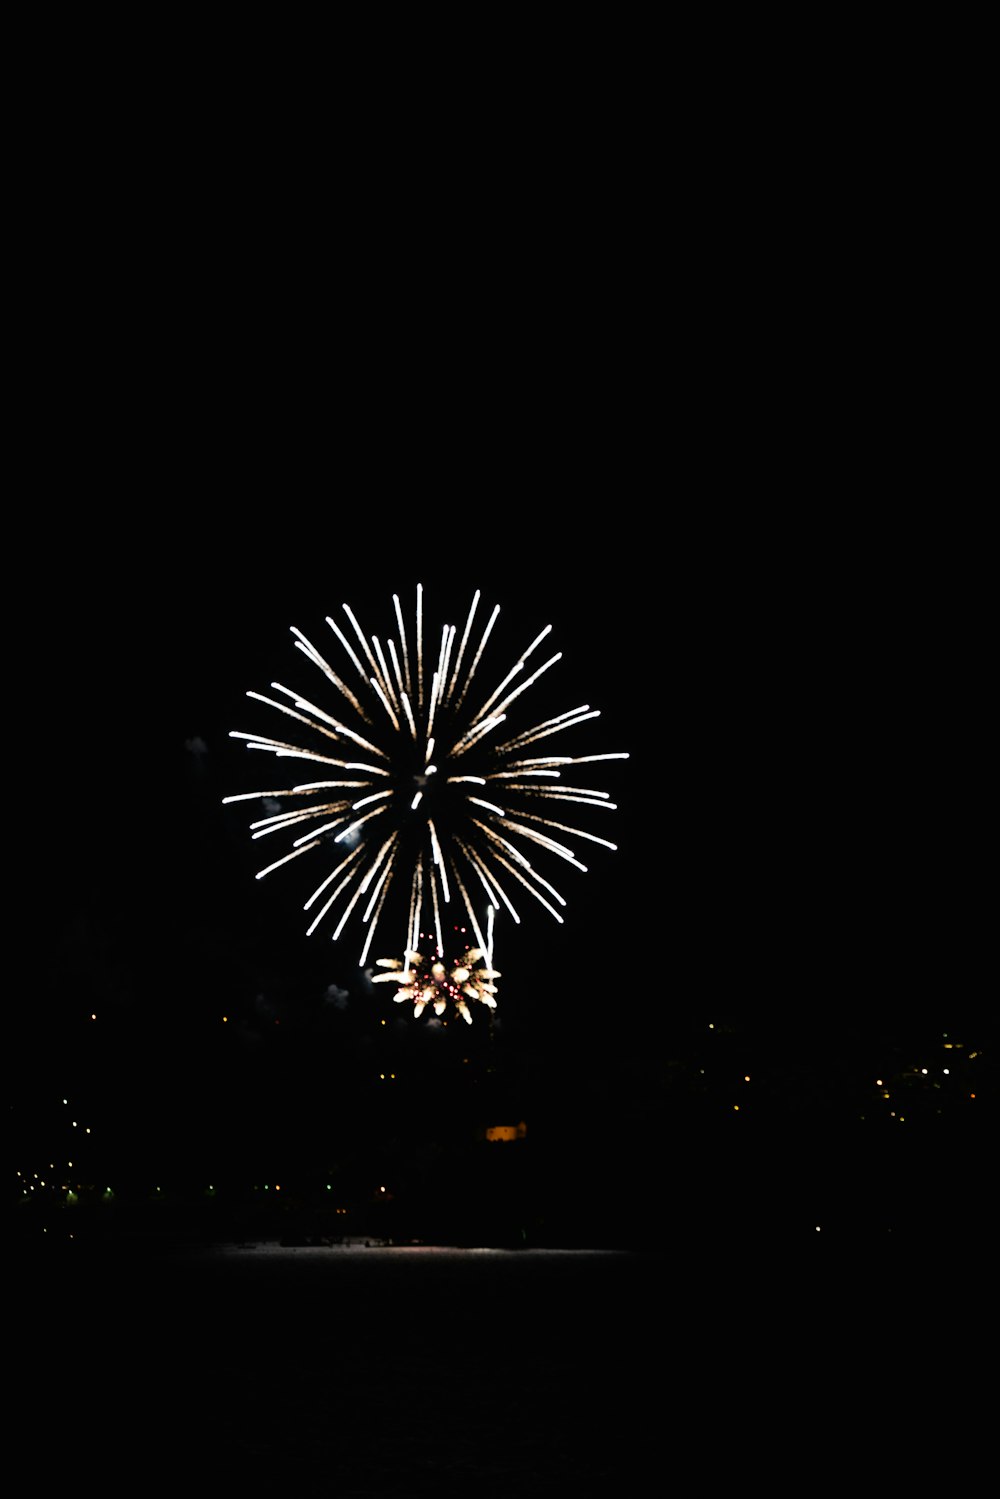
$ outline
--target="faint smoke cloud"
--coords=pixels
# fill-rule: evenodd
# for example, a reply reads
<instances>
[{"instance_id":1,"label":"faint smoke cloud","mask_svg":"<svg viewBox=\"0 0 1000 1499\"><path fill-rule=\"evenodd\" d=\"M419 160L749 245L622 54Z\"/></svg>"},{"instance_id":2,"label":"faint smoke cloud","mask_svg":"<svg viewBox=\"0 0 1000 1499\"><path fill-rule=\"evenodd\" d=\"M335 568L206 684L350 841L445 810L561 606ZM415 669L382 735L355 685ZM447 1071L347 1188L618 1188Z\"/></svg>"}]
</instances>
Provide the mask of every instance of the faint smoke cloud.
<instances>
[{"instance_id":1,"label":"faint smoke cloud","mask_svg":"<svg viewBox=\"0 0 1000 1499\"><path fill-rule=\"evenodd\" d=\"M349 998L349 991L331 983L325 991L324 998L325 1002L339 1010L344 1010L347 1006Z\"/></svg>"}]
</instances>

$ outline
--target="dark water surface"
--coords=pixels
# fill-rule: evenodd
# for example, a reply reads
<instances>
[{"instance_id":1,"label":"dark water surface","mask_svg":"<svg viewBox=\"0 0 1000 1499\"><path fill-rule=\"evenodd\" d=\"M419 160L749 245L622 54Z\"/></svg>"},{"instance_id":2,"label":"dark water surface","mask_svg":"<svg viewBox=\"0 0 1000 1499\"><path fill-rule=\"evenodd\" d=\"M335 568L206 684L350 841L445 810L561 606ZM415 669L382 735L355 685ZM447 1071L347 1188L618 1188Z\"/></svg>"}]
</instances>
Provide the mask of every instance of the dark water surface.
<instances>
[{"instance_id":1,"label":"dark water surface","mask_svg":"<svg viewBox=\"0 0 1000 1499\"><path fill-rule=\"evenodd\" d=\"M807 1491L820 1470L848 1475L863 1451L870 1474L898 1463L903 1430L956 1385L940 1363L945 1340L923 1333L922 1269L891 1259L848 1263L815 1245L799 1255L741 1257L736 1251L678 1255L552 1250L257 1246L159 1254L62 1255L22 1266L15 1298L19 1438L41 1477L76 1479L103 1494L146 1494L191 1489L238 1494L439 1495L617 1494L678 1483L687 1492L753 1480L781 1490Z\"/></svg>"}]
</instances>

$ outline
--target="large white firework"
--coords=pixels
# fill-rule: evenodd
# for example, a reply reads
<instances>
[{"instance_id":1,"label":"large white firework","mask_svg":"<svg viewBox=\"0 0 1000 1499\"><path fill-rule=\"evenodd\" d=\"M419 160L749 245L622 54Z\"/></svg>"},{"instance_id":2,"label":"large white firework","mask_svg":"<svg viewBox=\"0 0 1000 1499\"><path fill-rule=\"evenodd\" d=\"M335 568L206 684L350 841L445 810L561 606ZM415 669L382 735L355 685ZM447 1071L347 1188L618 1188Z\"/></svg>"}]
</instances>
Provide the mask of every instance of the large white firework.
<instances>
[{"instance_id":1,"label":"large white firework","mask_svg":"<svg viewBox=\"0 0 1000 1499\"><path fill-rule=\"evenodd\" d=\"M250 691L247 696L297 724L294 740L234 730L249 750L322 767L323 778L225 798L226 803L257 800L279 804L250 825L254 840L292 835L292 849L257 872L258 879L298 859L324 864L322 877L305 902L310 934L329 921L335 941L355 915L367 928L358 964L365 966L380 919L398 901L400 918L392 942L408 970L424 929L434 933L438 956L443 955L442 911L457 905L491 966L494 913L505 912L518 924L524 902L537 903L559 923L567 901L547 876L556 860L585 872L577 850L580 843L615 850L616 844L578 825L578 819L615 810L609 792L578 783L577 766L629 758L625 753L565 755L540 746L600 713L586 704L513 730L508 716L529 689L562 658L559 652L529 671L528 661L552 629L549 625L526 647L494 689L480 692L478 668L500 611L497 605L479 630L477 590L461 632L447 624L428 655L424 639L423 590L418 584L414 618L408 631L398 596L392 595L398 634L368 640L348 604L342 606L347 628L326 618L336 644L336 666L294 626L295 646L336 691L332 710L277 682L270 684L277 698ZM487 936L477 913L487 911Z\"/></svg>"}]
</instances>

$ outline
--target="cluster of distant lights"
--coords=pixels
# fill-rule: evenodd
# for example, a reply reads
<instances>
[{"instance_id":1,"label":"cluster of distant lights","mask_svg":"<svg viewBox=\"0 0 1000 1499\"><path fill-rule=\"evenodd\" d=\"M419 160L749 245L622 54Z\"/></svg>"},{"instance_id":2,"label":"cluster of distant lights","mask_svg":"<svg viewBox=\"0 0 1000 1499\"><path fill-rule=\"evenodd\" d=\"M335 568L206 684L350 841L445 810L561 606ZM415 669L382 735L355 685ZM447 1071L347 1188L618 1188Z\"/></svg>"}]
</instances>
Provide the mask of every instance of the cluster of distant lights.
<instances>
[{"instance_id":1,"label":"cluster of distant lights","mask_svg":"<svg viewBox=\"0 0 1000 1499\"><path fill-rule=\"evenodd\" d=\"M934 1079L938 1075L947 1078L953 1076L951 1067L930 1068L923 1066L907 1068L902 1074L904 1083L917 1078L929 1078L933 1087L941 1087ZM882 1078L876 1078L874 1082L875 1087L880 1090L878 1102L894 1101L888 1082ZM949 1041L948 1033L944 1033L943 1046L944 1050L965 1050L964 1043ZM905 1122L906 1116L895 1109L890 1109L887 1116L901 1123ZM972 1061L982 1054L975 1049L967 1052L968 1061ZM734 1112L740 1112L741 1107L740 1103L733 1103L730 1108ZM743 1082L748 1085L751 1080L750 1074L743 1074ZM967 1097L973 1102L976 1098L976 1092L970 1091ZM715 1030L714 1022L708 1022L708 1030ZM704 1076L706 1071L702 1067L699 1072ZM867 1116L861 1115L863 1121Z\"/></svg>"},{"instance_id":2,"label":"cluster of distant lights","mask_svg":"<svg viewBox=\"0 0 1000 1499\"><path fill-rule=\"evenodd\" d=\"M17 1170L16 1175L20 1184L22 1199L30 1199L33 1194L59 1199L68 1206L75 1206L85 1197L107 1203L115 1201L116 1190L108 1185L101 1188L92 1185L70 1184L65 1179L65 1173L58 1169L55 1162L50 1162L46 1174ZM933 1086L937 1075L947 1078L952 1077L952 1067L930 1067L922 1066L905 1069L902 1079L929 1078ZM879 1102L893 1102L893 1096L885 1078L876 1078L873 1085L880 1090ZM258 1185L253 1190L280 1194L283 1186L278 1182ZM964 1043L951 1041L944 1033L943 1048L948 1051L965 1051ZM379 1072L378 1081L395 1081L398 1076L395 1072ZM891 1108L887 1115L902 1124L907 1116ZM376 1197L387 1199L392 1195L383 1184L376 1189ZM90 1126L82 1126L78 1120L71 1120L70 1128L82 1128L86 1135L92 1134ZM163 1199L163 1187L155 1186L150 1189L153 1199ZM978 1049L966 1051L966 1060L971 1061L982 1055ZM210 1183L203 1194L211 1198L216 1195L216 1186ZM339 1205L335 1210L338 1215L348 1215L351 1209ZM745 1073L742 1080L746 1085L751 1082L751 1074ZM66 1161L66 1171L72 1170L74 1162ZM731 1110L739 1113L741 1105L734 1103ZM976 1100L976 1092L969 1091L969 1100ZM328 1182L324 1190L331 1193L334 1187ZM708 1022L708 1029L715 1030L714 1022ZM69 1107L69 1100L62 1099L63 1106ZM815 1225L815 1231L820 1232L823 1225Z\"/></svg>"},{"instance_id":3,"label":"cluster of distant lights","mask_svg":"<svg viewBox=\"0 0 1000 1499\"><path fill-rule=\"evenodd\" d=\"M943 1077L951 1077L951 1068L947 1067L934 1068L920 1067L908 1069L903 1073L904 1080L919 1077L929 1078L933 1087L938 1088L942 1085L933 1080L939 1074ZM887 1080L876 1078L874 1086L880 1090L879 1099L883 1102L894 1102ZM964 1043L948 1041L946 1032L943 1044L944 1050L964 1050ZM895 1109L889 1109L887 1115L901 1123L905 1122L906 1116ZM968 1060L974 1060L981 1054L978 1050L968 1051ZM968 1095L969 1100L976 1100L976 1093L971 1090Z\"/></svg>"}]
</instances>

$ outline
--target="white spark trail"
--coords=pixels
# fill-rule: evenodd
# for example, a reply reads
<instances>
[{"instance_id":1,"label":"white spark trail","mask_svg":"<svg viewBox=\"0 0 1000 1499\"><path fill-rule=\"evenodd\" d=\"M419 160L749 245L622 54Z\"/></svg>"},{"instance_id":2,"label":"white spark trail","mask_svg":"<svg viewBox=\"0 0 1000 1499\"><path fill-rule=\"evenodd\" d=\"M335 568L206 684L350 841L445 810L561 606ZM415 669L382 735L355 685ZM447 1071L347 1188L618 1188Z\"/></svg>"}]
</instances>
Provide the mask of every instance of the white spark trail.
<instances>
[{"instance_id":1,"label":"white spark trail","mask_svg":"<svg viewBox=\"0 0 1000 1499\"><path fill-rule=\"evenodd\" d=\"M391 878L391 866L386 869L384 878L385 882L381 887L381 893L378 899L378 905L371 919L366 940L359 959L359 967L364 967L367 960L373 938L382 910L389 887L389 882Z\"/></svg>"},{"instance_id":2,"label":"white spark trail","mask_svg":"<svg viewBox=\"0 0 1000 1499\"><path fill-rule=\"evenodd\" d=\"M512 768L518 768L524 766L545 766L593 763L601 761L630 759L628 752L617 753L577 756L552 756L532 757L524 761L512 762Z\"/></svg>"},{"instance_id":3,"label":"white spark trail","mask_svg":"<svg viewBox=\"0 0 1000 1499\"><path fill-rule=\"evenodd\" d=\"M274 832L282 831L296 823L317 818L345 810L349 804L327 804L317 808L299 809L278 814L250 824L253 840ZM319 836L322 829L312 829L309 836Z\"/></svg>"},{"instance_id":4,"label":"white spark trail","mask_svg":"<svg viewBox=\"0 0 1000 1499\"><path fill-rule=\"evenodd\" d=\"M422 597L422 585L418 583L416 591L416 646L418 677L418 707L422 712L423 706L423 648L422 644L423 628Z\"/></svg>"},{"instance_id":5,"label":"white spark trail","mask_svg":"<svg viewBox=\"0 0 1000 1499\"><path fill-rule=\"evenodd\" d=\"M434 859L434 866L438 870L446 903L450 903L450 895L446 871L444 865L444 860L434 823L429 817L427 824L430 834Z\"/></svg>"},{"instance_id":6,"label":"white spark trail","mask_svg":"<svg viewBox=\"0 0 1000 1499\"><path fill-rule=\"evenodd\" d=\"M337 837L336 842L340 842L345 838L355 832L363 825L372 818L379 815L387 809L384 806L376 808L369 812L365 813L362 817L355 820L341 833Z\"/></svg>"},{"instance_id":7,"label":"white spark trail","mask_svg":"<svg viewBox=\"0 0 1000 1499\"><path fill-rule=\"evenodd\" d=\"M435 709L436 705L438 688L440 679L439 672L434 672L432 679L432 688L430 698L427 725L427 733L429 737L433 726Z\"/></svg>"},{"instance_id":8,"label":"white spark trail","mask_svg":"<svg viewBox=\"0 0 1000 1499\"><path fill-rule=\"evenodd\" d=\"M496 711L499 716L505 716L507 708L514 701L547 671L563 657L561 652L553 656L522 683L500 703Z\"/></svg>"},{"instance_id":9,"label":"white spark trail","mask_svg":"<svg viewBox=\"0 0 1000 1499\"><path fill-rule=\"evenodd\" d=\"M398 705L388 666L387 666L378 637L372 636L373 643L381 669L381 679L385 687L387 694L393 703L394 707Z\"/></svg>"},{"instance_id":10,"label":"white spark trail","mask_svg":"<svg viewBox=\"0 0 1000 1499\"><path fill-rule=\"evenodd\" d=\"M321 840L316 838L312 843L308 844L301 848L294 849L293 851L256 873L255 878L259 880L275 869L289 862L312 847L318 846Z\"/></svg>"},{"instance_id":11,"label":"white spark trail","mask_svg":"<svg viewBox=\"0 0 1000 1499\"><path fill-rule=\"evenodd\" d=\"M536 814L521 811L518 815L529 820L539 822L558 831L562 831L605 847L612 851L617 851L618 845L576 827L562 824Z\"/></svg>"},{"instance_id":12,"label":"white spark trail","mask_svg":"<svg viewBox=\"0 0 1000 1499\"><path fill-rule=\"evenodd\" d=\"M375 677L371 677L370 683L389 716L397 733L399 730L399 721L395 712L389 700L378 681Z\"/></svg>"},{"instance_id":13,"label":"white spark trail","mask_svg":"<svg viewBox=\"0 0 1000 1499\"><path fill-rule=\"evenodd\" d=\"M346 855L330 872L304 904L303 910L309 910L313 904L319 897L340 871L345 870L363 855L363 847L359 846Z\"/></svg>"},{"instance_id":14,"label":"white spark trail","mask_svg":"<svg viewBox=\"0 0 1000 1499\"><path fill-rule=\"evenodd\" d=\"M605 810L617 810L617 804L610 802L603 794L597 793L593 795L573 794L573 788L549 788L545 789L530 787L513 788L509 789L519 789L536 798L576 803L595 807Z\"/></svg>"},{"instance_id":15,"label":"white spark trail","mask_svg":"<svg viewBox=\"0 0 1000 1499\"><path fill-rule=\"evenodd\" d=\"M365 722L371 723L368 713L354 693L339 677L321 654L301 632L293 625L290 632L297 637L295 646L316 665L351 704Z\"/></svg>"},{"instance_id":16,"label":"white spark trail","mask_svg":"<svg viewBox=\"0 0 1000 1499\"><path fill-rule=\"evenodd\" d=\"M451 679L448 685L446 696L446 701L450 702L459 674L474 616L481 596L480 591L477 589L474 595L467 619L459 650L457 654Z\"/></svg>"},{"instance_id":17,"label":"white spark trail","mask_svg":"<svg viewBox=\"0 0 1000 1499\"><path fill-rule=\"evenodd\" d=\"M460 694L456 708L461 709L477 668L487 641L500 611L500 606L496 605L485 629L471 667Z\"/></svg>"},{"instance_id":18,"label":"white spark trail","mask_svg":"<svg viewBox=\"0 0 1000 1499\"><path fill-rule=\"evenodd\" d=\"M487 945L482 933L471 901L457 868L453 865L453 875L460 892L475 935L479 949L485 952ZM492 967L492 963L487 966Z\"/></svg>"},{"instance_id":19,"label":"white spark trail","mask_svg":"<svg viewBox=\"0 0 1000 1499\"><path fill-rule=\"evenodd\" d=\"M330 831L341 826L347 820L346 816L341 816L330 822L324 824L319 828L314 830L315 836L319 837ZM303 843L308 837L313 836L312 832L297 840L296 843Z\"/></svg>"},{"instance_id":20,"label":"white spark trail","mask_svg":"<svg viewBox=\"0 0 1000 1499\"><path fill-rule=\"evenodd\" d=\"M516 924L520 925L520 917L503 887L491 872L490 877L490 883L495 893L506 907L509 913ZM473 861L481 870L485 869L479 855L473 850ZM499 862L501 857L494 852L493 857Z\"/></svg>"},{"instance_id":21,"label":"white spark trail","mask_svg":"<svg viewBox=\"0 0 1000 1499\"><path fill-rule=\"evenodd\" d=\"M484 715L513 679L523 668L525 663L537 646L550 632L552 627L547 626L523 653L513 667L492 694L473 717L473 722L478 721ZM532 677L528 679L518 691L522 691L536 679L542 672L538 672ZM561 658L561 653L551 660L548 665ZM547 666L540 670L546 670Z\"/></svg>"},{"instance_id":22,"label":"white spark trail","mask_svg":"<svg viewBox=\"0 0 1000 1499\"><path fill-rule=\"evenodd\" d=\"M276 799L282 798L292 794L302 794L323 787L358 785L363 783L343 782L325 782L306 787L296 787L290 792L287 787L279 790L263 791L258 791L225 797L221 800L223 805L245 800Z\"/></svg>"},{"instance_id":23,"label":"white spark trail","mask_svg":"<svg viewBox=\"0 0 1000 1499\"><path fill-rule=\"evenodd\" d=\"M529 892L560 924L564 924L564 919L559 913L532 885L526 876L514 865L510 863L499 854L493 855L516 879L520 881ZM532 866L529 866L533 878L540 879ZM554 891L552 892L565 906L565 901ZM542 881L549 890L553 889L546 882Z\"/></svg>"},{"instance_id":24,"label":"white spark trail","mask_svg":"<svg viewBox=\"0 0 1000 1499\"><path fill-rule=\"evenodd\" d=\"M274 689L283 692L294 700L296 707L305 710L338 732L329 737L344 736L365 749L386 759L386 752L376 745L326 713L317 706L279 683L275 682L271 684ZM328 733L318 722L315 726L319 732Z\"/></svg>"},{"instance_id":25,"label":"white spark trail","mask_svg":"<svg viewBox=\"0 0 1000 1499\"><path fill-rule=\"evenodd\" d=\"M366 672L349 641L336 622L332 617L326 615L326 622L337 636L362 679L367 683L368 679Z\"/></svg>"},{"instance_id":26,"label":"white spark trail","mask_svg":"<svg viewBox=\"0 0 1000 1499\"><path fill-rule=\"evenodd\" d=\"M436 942L439 953L443 954L443 941L440 917L440 912L436 886L432 877L431 884L432 907L435 929Z\"/></svg>"},{"instance_id":27,"label":"white spark trail","mask_svg":"<svg viewBox=\"0 0 1000 1499\"><path fill-rule=\"evenodd\" d=\"M292 788L291 793L286 789L280 793L262 793L266 795L293 795L308 794L315 790L330 788L343 788L358 789L370 783L362 781L332 780L309 783L303 783Z\"/></svg>"},{"instance_id":28,"label":"white spark trail","mask_svg":"<svg viewBox=\"0 0 1000 1499\"><path fill-rule=\"evenodd\" d=\"M417 728L412 711L408 694L404 692L401 696L402 703L410 728L414 741L418 739Z\"/></svg>"},{"instance_id":29,"label":"white spark trail","mask_svg":"<svg viewBox=\"0 0 1000 1499\"><path fill-rule=\"evenodd\" d=\"M334 868L305 904L303 909L308 910L314 902L334 879L338 873L342 873L342 878L307 929L307 936L311 936L331 908L338 896L355 876L354 872L346 872L351 864L362 855L362 849L360 845Z\"/></svg>"},{"instance_id":30,"label":"white spark trail","mask_svg":"<svg viewBox=\"0 0 1000 1499\"><path fill-rule=\"evenodd\" d=\"M488 900L492 905L497 905L500 899L499 894L493 883L490 872L485 864L474 850L462 839L458 836L456 843L465 856L482 884Z\"/></svg>"},{"instance_id":31,"label":"white spark trail","mask_svg":"<svg viewBox=\"0 0 1000 1499\"><path fill-rule=\"evenodd\" d=\"M371 648L354 615L346 602L342 607L354 629L370 667L372 673L381 681L379 667L372 652ZM381 683L384 690L385 684Z\"/></svg>"},{"instance_id":32,"label":"white spark trail","mask_svg":"<svg viewBox=\"0 0 1000 1499\"><path fill-rule=\"evenodd\" d=\"M533 730L527 731L500 746L501 751L508 752L520 749L532 743L568 728L572 728L581 723L601 716L598 710L581 711L575 716L567 715L561 722L539 725Z\"/></svg>"},{"instance_id":33,"label":"white spark trail","mask_svg":"<svg viewBox=\"0 0 1000 1499\"><path fill-rule=\"evenodd\" d=\"M405 628L399 598L395 593L393 599L399 630L401 647L403 655L405 687L406 693L412 697L409 659L407 649Z\"/></svg>"},{"instance_id":34,"label":"white spark trail","mask_svg":"<svg viewBox=\"0 0 1000 1499\"><path fill-rule=\"evenodd\" d=\"M395 641L390 638L388 642L388 646L398 689L400 696L405 692L403 679L395 646Z\"/></svg>"},{"instance_id":35,"label":"white spark trail","mask_svg":"<svg viewBox=\"0 0 1000 1499\"><path fill-rule=\"evenodd\" d=\"M468 731L454 747L451 753L456 756L463 754L477 742L504 721L504 716L485 719Z\"/></svg>"},{"instance_id":36,"label":"white spark trail","mask_svg":"<svg viewBox=\"0 0 1000 1499\"><path fill-rule=\"evenodd\" d=\"M501 825L528 838L551 851L585 873L587 872L587 867L578 861L572 851L564 845L534 830L516 822L509 817L502 820Z\"/></svg>"}]
</instances>

